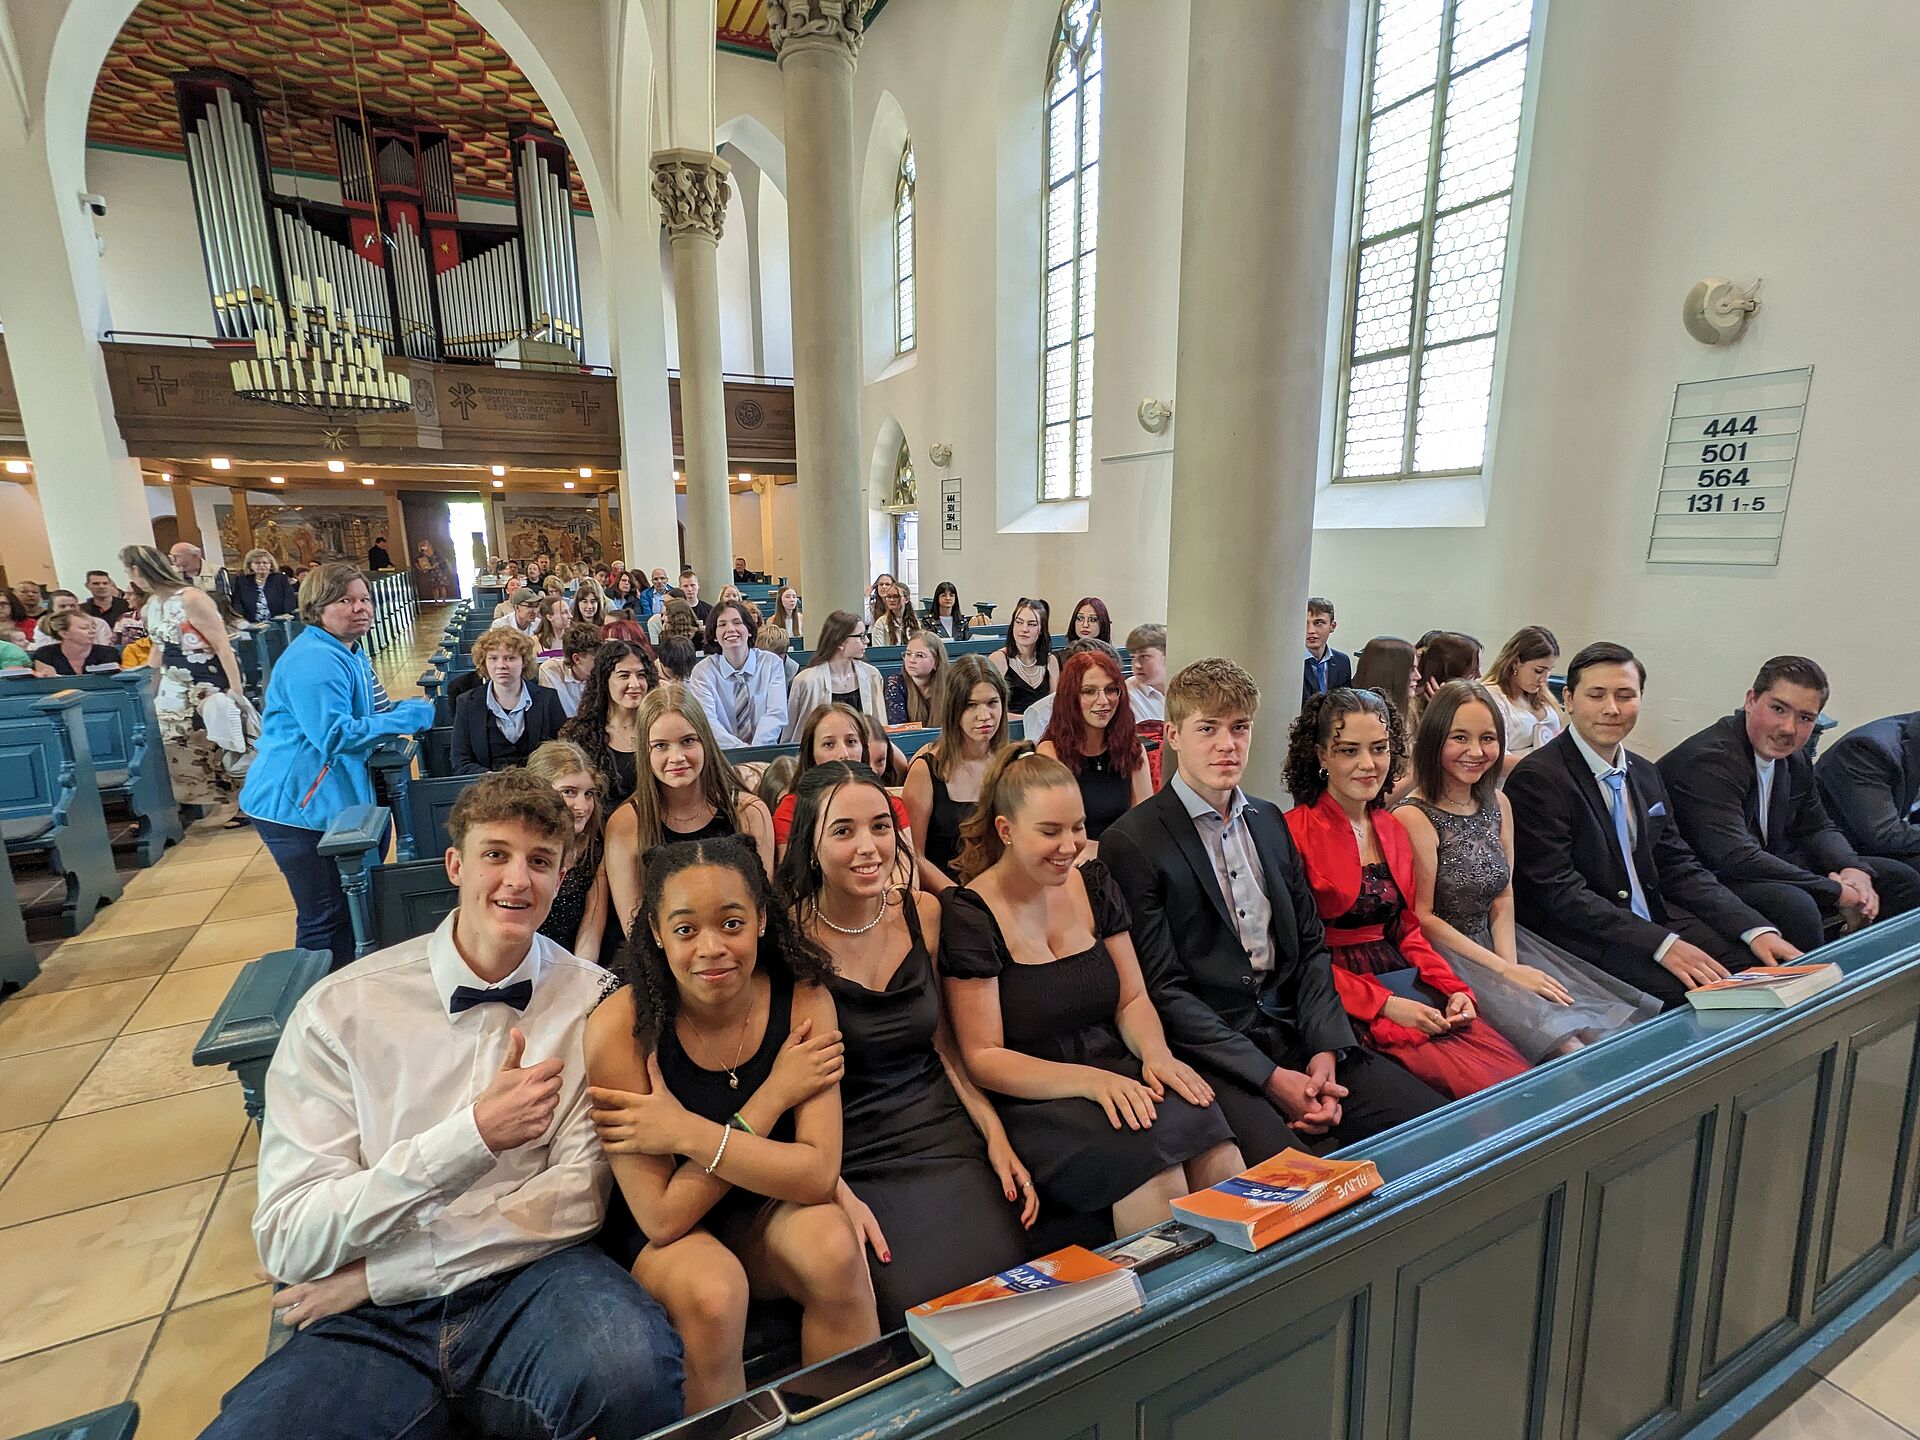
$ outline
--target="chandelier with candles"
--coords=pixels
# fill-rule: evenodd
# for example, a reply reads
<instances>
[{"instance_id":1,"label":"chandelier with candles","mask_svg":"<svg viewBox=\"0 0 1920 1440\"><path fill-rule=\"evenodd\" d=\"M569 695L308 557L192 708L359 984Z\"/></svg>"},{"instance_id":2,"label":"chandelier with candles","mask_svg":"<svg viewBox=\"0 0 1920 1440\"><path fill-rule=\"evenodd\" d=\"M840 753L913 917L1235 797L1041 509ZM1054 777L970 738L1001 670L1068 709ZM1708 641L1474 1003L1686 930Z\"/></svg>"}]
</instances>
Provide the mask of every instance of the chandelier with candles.
<instances>
[{"instance_id":1,"label":"chandelier with candles","mask_svg":"<svg viewBox=\"0 0 1920 1440\"><path fill-rule=\"evenodd\" d=\"M309 284L304 276L291 277L292 306L288 308L272 297L261 297L264 323L254 332L255 356L233 360L230 367L236 394L243 398L314 412L394 412L412 408L411 377L387 371L379 344L361 334L352 308L337 303L332 284L323 275Z\"/></svg>"}]
</instances>

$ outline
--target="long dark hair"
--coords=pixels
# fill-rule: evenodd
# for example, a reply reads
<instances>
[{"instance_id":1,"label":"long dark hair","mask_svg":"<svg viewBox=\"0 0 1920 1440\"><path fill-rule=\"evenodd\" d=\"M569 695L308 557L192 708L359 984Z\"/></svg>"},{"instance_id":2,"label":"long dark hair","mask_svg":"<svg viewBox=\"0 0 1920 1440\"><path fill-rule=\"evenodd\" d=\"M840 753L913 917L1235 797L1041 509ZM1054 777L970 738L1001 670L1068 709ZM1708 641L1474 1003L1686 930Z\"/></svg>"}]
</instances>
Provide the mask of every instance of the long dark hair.
<instances>
[{"instance_id":1,"label":"long dark hair","mask_svg":"<svg viewBox=\"0 0 1920 1440\"><path fill-rule=\"evenodd\" d=\"M1437 803L1444 793L1445 779L1440 756L1460 708L1470 703L1480 703L1488 709L1499 744L1499 755L1472 787L1471 794L1477 805L1484 809L1492 800L1501 780L1506 749L1504 717L1489 688L1478 681L1460 680L1446 682L1424 706L1413 741L1412 763L1416 786L1424 798Z\"/></svg>"},{"instance_id":2,"label":"long dark hair","mask_svg":"<svg viewBox=\"0 0 1920 1440\"><path fill-rule=\"evenodd\" d=\"M1013 627L1023 608L1033 610L1040 620L1039 633L1035 642L1035 662L1044 668L1052 654L1052 644L1050 630L1050 606L1043 597L1020 597L1011 612L1003 652L1010 663L1021 658L1013 632Z\"/></svg>"},{"instance_id":3,"label":"long dark hair","mask_svg":"<svg viewBox=\"0 0 1920 1440\"><path fill-rule=\"evenodd\" d=\"M766 921L758 950L757 966L778 968L797 984L823 985L834 971L823 949L793 923L790 906L766 877L758 851L750 838L736 835L662 844L647 851L642 862L643 893L630 935L615 964L616 973L632 987L635 1019L633 1032L643 1053L653 1052L674 1023L679 1007L679 994L662 947L653 932L653 923L663 902L665 885L673 876L696 866L714 866L734 872L747 887L755 912Z\"/></svg>"},{"instance_id":4,"label":"long dark hair","mask_svg":"<svg viewBox=\"0 0 1920 1440\"><path fill-rule=\"evenodd\" d=\"M1383 695L1393 709L1405 718L1416 661L1415 647L1398 636L1378 636L1367 642L1360 652L1352 680L1353 688L1373 690Z\"/></svg>"},{"instance_id":5,"label":"long dark hair","mask_svg":"<svg viewBox=\"0 0 1920 1440\"><path fill-rule=\"evenodd\" d=\"M831 760L802 772L792 792L797 797L786 851L776 870L776 883L791 905L795 922L804 925L817 910L824 879L818 859L816 837L819 821L837 792L846 785L869 785L887 802L890 816L893 803L880 779L869 766ZM893 877L895 885L911 888L915 862L906 838L896 829L896 854Z\"/></svg>"},{"instance_id":6,"label":"long dark hair","mask_svg":"<svg viewBox=\"0 0 1920 1440\"><path fill-rule=\"evenodd\" d=\"M1070 614L1069 639L1079 638L1076 629L1079 615L1084 610L1091 610L1097 618L1098 626L1095 638L1110 644L1112 636L1112 624L1109 610L1103 600L1096 596L1086 596L1077 602Z\"/></svg>"},{"instance_id":7,"label":"long dark hair","mask_svg":"<svg viewBox=\"0 0 1920 1440\"><path fill-rule=\"evenodd\" d=\"M951 777L953 765L963 758L967 741L960 731L960 723L973 689L980 683L990 684L998 691L1002 708L1000 726L989 743L989 755L1007 743L1009 730L1007 683L982 656L964 655L952 661L945 673L936 703L940 734L921 751L934 775L944 781Z\"/></svg>"},{"instance_id":8,"label":"long dark hair","mask_svg":"<svg viewBox=\"0 0 1920 1440\"><path fill-rule=\"evenodd\" d=\"M641 663L649 692L659 686L659 676L651 657L641 645L623 640L602 640L595 654L595 662L589 679L583 687L578 710L562 727L559 737L579 746L603 777L614 773L611 748L606 738L607 720L610 708L609 683L614 670L623 660L636 659ZM642 747L636 739L636 755Z\"/></svg>"},{"instance_id":9,"label":"long dark hair","mask_svg":"<svg viewBox=\"0 0 1920 1440\"><path fill-rule=\"evenodd\" d=\"M1347 716L1365 713L1377 716L1385 724L1390 747L1389 768L1378 793L1369 803L1368 809L1383 808L1404 770L1408 759L1407 729L1398 709L1375 690L1342 687L1311 697L1290 728L1284 771L1286 787L1298 805L1314 805L1328 789L1328 776L1319 759L1319 750L1332 741Z\"/></svg>"},{"instance_id":10,"label":"long dark hair","mask_svg":"<svg viewBox=\"0 0 1920 1440\"><path fill-rule=\"evenodd\" d=\"M835 610L829 614L819 633L805 669L828 664L835 654L863 622L860 617L846 610Z\"/></svg>"}]
</instances>

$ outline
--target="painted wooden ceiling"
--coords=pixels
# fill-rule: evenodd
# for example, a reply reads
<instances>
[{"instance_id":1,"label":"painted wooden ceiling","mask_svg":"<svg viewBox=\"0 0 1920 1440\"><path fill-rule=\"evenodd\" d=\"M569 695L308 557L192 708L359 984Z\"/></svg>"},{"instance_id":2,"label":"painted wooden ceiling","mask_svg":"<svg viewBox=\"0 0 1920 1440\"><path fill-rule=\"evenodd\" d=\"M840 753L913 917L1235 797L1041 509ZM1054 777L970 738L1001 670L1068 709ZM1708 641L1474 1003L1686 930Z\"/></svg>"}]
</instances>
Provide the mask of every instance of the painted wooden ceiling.
<instances>
[{"instance_id":1,"label":"painted wooden ceiling","mask_svg":"<svg viewBox=\"0 0 1920 1440\"><path fill-rule=\"evenodd\" d=\"M249 78L261 99L269 157L276 168L326 175L337 172L330 115L363 107L369 114L446 130L453 140L456 189L468 196L510 201L513 191L508 132L523 122L554 128L551 117L524 75L483 29L451 0L143 0L117 38L96 83L89 124L89 142L145 152L179 153L183 148L173 89L174 76L190 68L213 67ZM772 57L765 0L718 0L716 43L729 50ZM588 197L574 174L575 204L586 209Z\"/></svg>"}]
</instances>

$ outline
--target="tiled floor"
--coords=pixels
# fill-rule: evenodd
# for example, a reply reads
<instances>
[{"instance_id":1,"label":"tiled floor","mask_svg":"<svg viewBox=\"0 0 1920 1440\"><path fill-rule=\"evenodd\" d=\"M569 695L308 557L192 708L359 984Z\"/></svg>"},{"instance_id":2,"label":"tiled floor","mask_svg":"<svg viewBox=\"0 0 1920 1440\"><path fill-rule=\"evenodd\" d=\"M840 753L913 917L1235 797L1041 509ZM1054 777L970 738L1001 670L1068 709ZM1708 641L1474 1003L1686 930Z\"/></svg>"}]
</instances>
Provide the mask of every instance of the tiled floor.
<instances>
[{"instance_id":1,"label":"tiled floor","mask_svg":"<svg viewBox=\"0 0 1920 1440\"><path fill-rule=\"evenodd\" d=\"M27 990L0 1003L0 1349L0 1436L24 1432L131 1397L141 1406L140 1440L188 1440L213 1417L221 1396L264 1352L270 1311L250 1232L257 1144L229 1072L194 1068L190 1052L245 960L292 943L293 911L286 885L253 830L194 829L156 865L142 871L122 852L125 893L79 936L61 943L45 921L30 921L44 971ZM439 625L429 618L414 641L375 658L384 685L395 696L418 694L417 677L438 641ZM24 903L45 904L52 880L28 872L18 886Z\"/></svg>"},{"instance_id":2,"label":"tiled floor","mask_svg":"<svg viewBox=\"0 0 1920 1440\"><path fill-rule=\"evenodd\" d=\"M45 949L43 973L27 991L0 1004L0 1391L0 1434L19 1434L132 1396L141 1406L140 1440L187 1440L214 1415L220 1396L262 1355L270 1312L250 1233L257 1145L230 1075L192 1067L189 1052L243 962L292 941L292 901L253 831L195 831L152 869L131 873L125 894L77 938ZM1765 1440L1912 1440L1920 1435L1920 1303L1916 1301L1763 1432ZM395 648L376 662L389 693L408 696L438 637L431 621L411 646Z\"/></svg>"}]
</instances>

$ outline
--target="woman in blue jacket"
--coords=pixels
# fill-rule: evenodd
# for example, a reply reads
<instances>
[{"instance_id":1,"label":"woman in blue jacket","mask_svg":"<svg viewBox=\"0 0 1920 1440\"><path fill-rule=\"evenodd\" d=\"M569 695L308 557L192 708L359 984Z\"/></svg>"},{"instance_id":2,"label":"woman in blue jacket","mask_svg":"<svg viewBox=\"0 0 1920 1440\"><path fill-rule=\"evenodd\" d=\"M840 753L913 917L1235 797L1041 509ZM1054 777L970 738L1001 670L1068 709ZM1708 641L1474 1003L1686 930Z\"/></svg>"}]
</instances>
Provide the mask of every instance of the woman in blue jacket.
<instances>
[{"instance_id":1,"label":"woman in blue jacket","mask_svg":"<svg viewBox=\"0 0 1920 1440\"><path fill-rule=\"evenodd\" d=\"M367 753L386 737L421 732L433 724L433 706L426 700L401 701L382 713L375 710L373 670L359 643L372 627L373 609L369 586L356 566L328 562L309 571L299 585L299 614L307 624L275 665L267 688L257 749L240 796L240 810L251 819L290 887L297 909L296 943L303 948L332 951L335 969L352 960L354 947L347 901L335 863L316 852L325 830L343 810L375 801Z\"/></svg>"}]
</instances>

